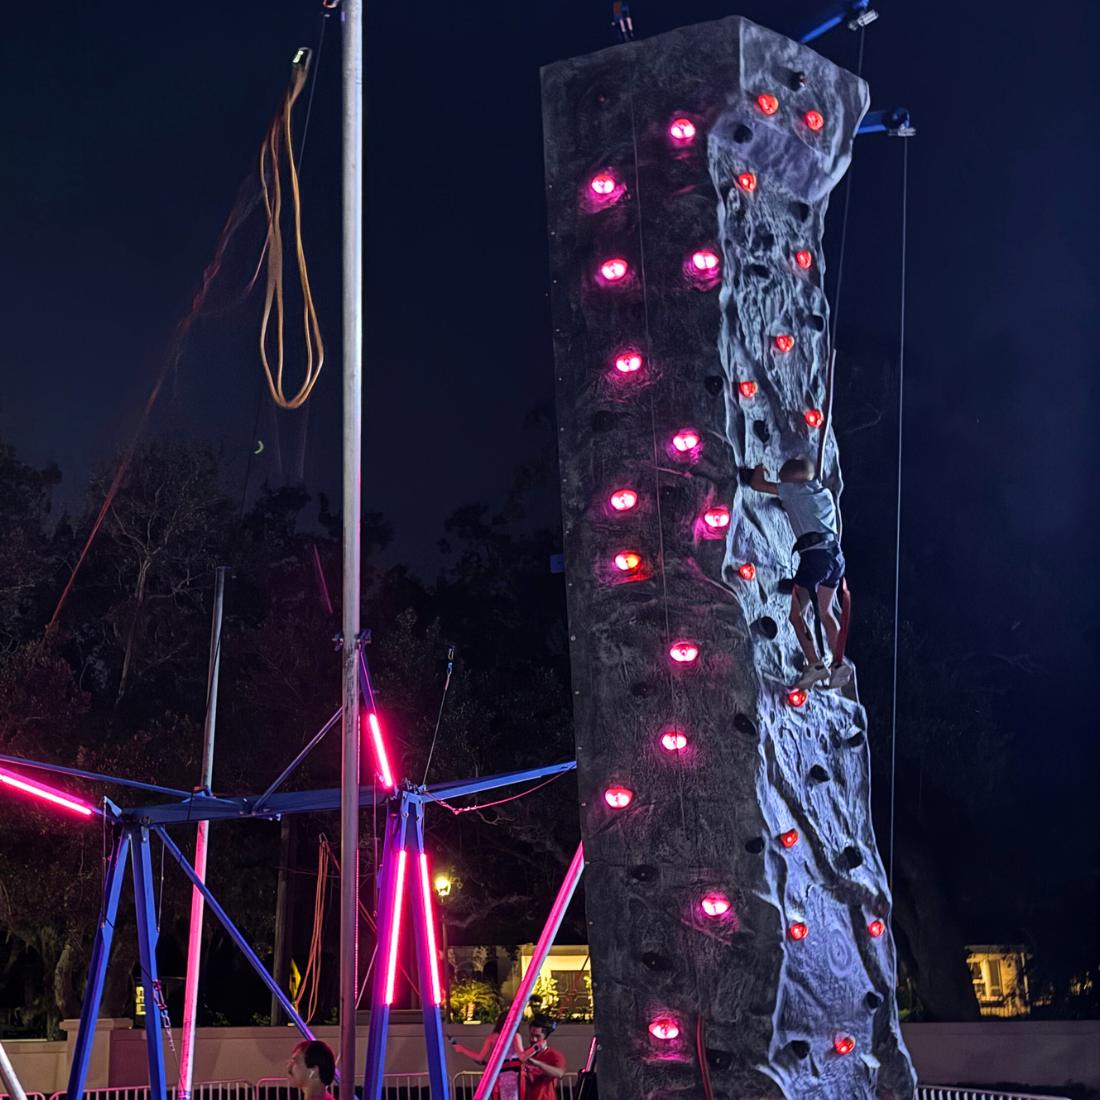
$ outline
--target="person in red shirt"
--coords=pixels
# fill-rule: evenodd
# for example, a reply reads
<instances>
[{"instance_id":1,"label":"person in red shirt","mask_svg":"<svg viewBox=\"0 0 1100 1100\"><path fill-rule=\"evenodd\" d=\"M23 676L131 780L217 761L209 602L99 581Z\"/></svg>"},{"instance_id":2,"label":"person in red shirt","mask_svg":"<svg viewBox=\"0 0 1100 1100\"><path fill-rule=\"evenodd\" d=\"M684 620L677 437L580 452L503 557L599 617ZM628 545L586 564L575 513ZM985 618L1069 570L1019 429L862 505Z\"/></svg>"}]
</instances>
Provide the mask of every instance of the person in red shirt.
<instances>
[{"instance_id":1,"label":"person in red shirt","mask_svg":"<svg viewBox=\"0 0 1100 1100\"><path fill-rule=\"evenodd\" d=\"M335 1058L332 1050L325 1042L304 1040L295 1046L287 1063L287 1075L291 1085L301 1090L303 1100L334 1100L328 1088L332 1085L335 1075Z\"/></svg>"},{"instance_id":2,"label":"person in red shirt","mask_svg":"<svg viewBox=\"0 0 1100 1100\"><path fill-rule=\"evenodd\" d=\"M560 1052L549 1047L549 1036L558 1025L548 1017L540 1014L532 1017L529 1026L529 1046L518 1056L525 1066L525 1085L524 1100L557 1100L558 1094L557 1082L565 1076L566 1059Z\"/></svg>"}]
</instances>

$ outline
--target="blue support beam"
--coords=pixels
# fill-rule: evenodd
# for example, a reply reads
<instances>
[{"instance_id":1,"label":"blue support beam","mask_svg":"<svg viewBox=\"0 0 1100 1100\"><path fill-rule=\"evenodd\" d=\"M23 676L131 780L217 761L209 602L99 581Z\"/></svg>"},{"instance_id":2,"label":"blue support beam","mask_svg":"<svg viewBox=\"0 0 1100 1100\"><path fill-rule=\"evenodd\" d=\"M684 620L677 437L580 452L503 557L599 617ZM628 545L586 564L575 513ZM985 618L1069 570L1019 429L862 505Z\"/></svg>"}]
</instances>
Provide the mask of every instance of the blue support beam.
<instances>
[{"instance_id":1,"label":"blue support beam","mask_svg":"<svg viewBox=\"0 0 1100 1100\"><path fill-rule=\"evenodd\" d=\"M841 24L865 18L870 10L870 0L833 0L819 15L808 30L798 38L799 43L808 44Z\"/></svg>"},{"instance_id":2,"label":"blue support beam","mask_svg":"<svg viewBox=\"0 0 1100 1100\"><path fill-rule=\"evenodd\" d=\"M342 710L338 710L322 727L275 780L254 802L252 808L254 814L260 810L332 728L340 722L342 715Z\"/></svg>"},{"instance_id":3,"label":"blue support beam","mask_svg":"<svg viewBox=\"0 0 1100 1100\"><path fill-rule=\"evenodd\" d=\"M576 760L570 760L547 766L454 783L433 784L417 794L424 802L444 800L476 794L509 785L535 781L556 776L576 769Z\"/></svg>"},{"instance_id":4,"label":"blue support beam","mask_svg":"<svg viewBox=\"0 0 1100 1100\"><path fill-rule=\"evenodd\" d=\"M93 945L88 977L70 1072L67 1091L68 1100L82 1100L91 1056L113 938L121 891L123 886L130 843L129 831L118 829L115 835L107 865L100 918Z\"/></svg>"},{"instance_id":5,"label":"blue support beam","mask_svg":"<svg viewBox=\"0 0 1100 1100\"><path fill-rule=\"evenodd\" d=\"M250 797L220 798L197 794L181 802L140 806L125 812L125 818L133 822L156 826L167 826L192 823L202 820L274 820L286 814L339 810L341 793L338 788L323 789L278 793L271 795L257 810L256 799ZM375 792L374 787L360 786L360 805L370 805L384 800L385 794Z\"/></svg>"},{"instance_id":6,"label":"blue support beam","mask_svg":"<svg viewBox=\"0 0 1100 1100\"><path fill-rule=\"evenodd\" d=\"M134 789L180 797L187 797L192 793L185 790L146 783L97 772L3 754L0 754L0 763L6 763L20 767L47 771Z\"/></svg>"},{"instance_id":7,"label":"blue support beam","mask_svg":"<svg viewBox=\"0 0 1100 1100\"><path fill-rule=\"evenodd\" d=\"M169 856L174 859L195 888L201 892L207 905L269 990L278 1000L286 1015L295 1025L304 1038L312 1040L315 1036L307 1024L298 1013L289 998L271 975L205 883L198 875L194 868L161 827L156 827L155 831L162 841Z\"/></svg>"},{"instance_id":8,"label":"blue support beam","mask_svg":"<svg viewBox=\"0 0 1100 1100\"><path fill-rule=\"evenodd\" d=\"M857 136L872 133L880 133L884 132L896 136L910 137L915 133L908 108L896 107L891 109L878 109L869 111L860 124L857 130Z\"/></svg>"},{"instance_id":9,"label":"blue support beam","mask_svg":"<svg viewBox=\"0 0 1100 1100\"><path fill-rule=\"evenodd\" d=\"M156 949L158 936L149 831L146 827L133 828L131 848L139 949L141 981L146 1005L146 1021L145 1026L151 1100L167 1100L160 1006L164 1001L156 964Z\"/></svg>"}]
</instances>

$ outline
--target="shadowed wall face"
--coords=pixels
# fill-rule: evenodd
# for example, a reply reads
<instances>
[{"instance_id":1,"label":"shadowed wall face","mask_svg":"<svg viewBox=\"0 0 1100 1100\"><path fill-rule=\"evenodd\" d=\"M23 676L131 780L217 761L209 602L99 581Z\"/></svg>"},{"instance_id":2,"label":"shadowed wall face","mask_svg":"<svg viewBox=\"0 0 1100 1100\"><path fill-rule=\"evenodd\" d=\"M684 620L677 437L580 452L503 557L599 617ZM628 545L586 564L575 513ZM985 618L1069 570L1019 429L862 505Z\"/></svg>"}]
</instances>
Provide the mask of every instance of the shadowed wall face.
<instances>
[{"instance_id":1,"label":"shadowed wall face","mask_svg":"<svg viewBox=\"0 0 1100 1100\"><path fill-rule=\"evenodd\" d=\"M792 534L776 499L743 488L740 470L764 462L773 478L785 458L815 452L826 383L828 309L822 289L821 237L827 197L849 164L853 134L868 104L865 84L803 47L736 17L549 66L542 73L563 507L587 898L602 1095L615 1100L698 1094L705 1063L716 1097L910 1097L914 1086L893 1000L895 962L889 930L874 923L890 909L886 879L871 830L865 716L854 693L815 691L797 708L788 699L802 659L787 620ZM830 489L841 490L835 443L828 439L824 474Z\"/></svg>"}]
</instances>

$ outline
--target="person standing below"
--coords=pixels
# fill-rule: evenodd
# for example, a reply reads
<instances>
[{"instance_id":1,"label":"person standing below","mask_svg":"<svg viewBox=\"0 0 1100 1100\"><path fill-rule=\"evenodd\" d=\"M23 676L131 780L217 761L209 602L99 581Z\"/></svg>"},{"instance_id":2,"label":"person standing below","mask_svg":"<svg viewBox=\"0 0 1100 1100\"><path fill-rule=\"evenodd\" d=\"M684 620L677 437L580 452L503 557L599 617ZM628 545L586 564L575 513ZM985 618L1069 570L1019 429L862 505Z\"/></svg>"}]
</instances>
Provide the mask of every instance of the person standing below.
<instances>
[{"instance_id":1,"label":"person standing below","mask_svg":"<svg viewBox=\"0 0 1100 1100\"><path fill-rule=\"evenodd\" d=\"M529 1046L518 1056L524 1064L526 1081L524 1100L557 1100L558 1095L557 1082L565 1076L566 1061L564 1055L549 1046L549 1038L557 1024L547 1016L540 1014L532 1017L529 1026Z\"/></svg>"},{"instance_id":2,"label":"person standing below","mask_svg":"<svg viewBox=\"0 0 1100 1100\"><path fill-rule=\"evenodd\" d=\"M335 1079L335 1059L332 1049L324 1042L317 1040L304 1040L295 1046L287 1063L286 1072L291 1085L301 1091L305 1100L334 1100L329 1089Z\"/></svg>"},{"instance_id":3,"label":"person standing below","mask_svg":"<svg viewBox=\"0 0 1100 1100\"><path fill-rule=\"evenodd\" d=\"M481 1065L486 1065L500 1033L508 1016L508 1012L503 1012L498 1015L490 1034L486 1036L480 1049L476 1051L460 1043L452 1035L447 1037L455 1051ZM522 1042L517 1034L513 1039L513 1054L517 1057L522 1049Z\"/></svg>"}]
</instances>

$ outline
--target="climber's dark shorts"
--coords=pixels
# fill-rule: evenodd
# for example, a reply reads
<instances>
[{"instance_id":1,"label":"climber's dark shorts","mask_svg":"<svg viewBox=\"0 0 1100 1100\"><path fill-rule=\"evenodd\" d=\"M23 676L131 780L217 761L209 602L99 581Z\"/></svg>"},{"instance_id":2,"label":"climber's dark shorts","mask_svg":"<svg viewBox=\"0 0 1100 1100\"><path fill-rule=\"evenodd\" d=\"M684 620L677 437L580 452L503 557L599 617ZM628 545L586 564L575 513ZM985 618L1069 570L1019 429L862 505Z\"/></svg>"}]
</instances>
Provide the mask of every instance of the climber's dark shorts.
<instances>
[{"instance_id":1,"label":"climber's dark shorts","mask_svg":"<svg viewBox=\"0 0 1100 1100\"><path fill-rule=\"evenodd\" d=\"M794 585L814 594L819 586L836 589L845 573L845 563L843 555L839 547L811 549L800 552L797 571L794 578Z\"/></svg>"}]
</instances>

